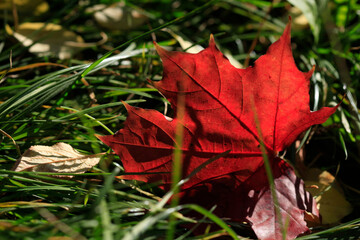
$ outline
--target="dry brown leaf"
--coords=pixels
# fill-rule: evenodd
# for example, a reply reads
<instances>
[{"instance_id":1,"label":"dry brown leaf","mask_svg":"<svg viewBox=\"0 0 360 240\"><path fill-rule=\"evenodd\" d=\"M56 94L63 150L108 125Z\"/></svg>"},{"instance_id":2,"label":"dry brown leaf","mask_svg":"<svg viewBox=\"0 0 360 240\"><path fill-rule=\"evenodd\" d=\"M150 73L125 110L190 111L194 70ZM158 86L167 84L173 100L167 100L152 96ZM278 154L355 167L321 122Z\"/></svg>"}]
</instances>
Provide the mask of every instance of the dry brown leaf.
<instances>
[{"instance_id":1,"label":"dry brown leaf","mask_svg":"<svg viewBox=\"0 0 360 240\"><path fill-rule=\"evenodd\" d=\"M137 10L124 5L124 3L116 3L109 6L102 4L96 5L92 7L87 10L89 12L94 12L93 16L97 23L102 27L111 30L120 30L125 31L129 30L134 29L142 25L147 21L148 17L144 15Z\"/></svg>"},{"instance_id":2,"label":"dry brown leaf","mask_svg":"<svg viewBox=\"0 0 360 240\"><path fill-rule=\"evenodd\" d=\"M29 22L20 24L15 32L6 24L6 30L8 34L14 37L26 47L30 47L28 51L39 56L55 55L61 59L66 59L71 58L72 55L81 50L82 49L78 47L74 47L75 43L85 43L81 36L78 35L73 32L66 30L61 26L56 24L49 23L35 22Z\"/></svg>"},{"instance_id":3,"label":"dry brown leaf","mask_svg":"<svg viewBox=\"0 0 360 240\"><path fill-rule=\"evenodd\" d=\"M307 189L315 198L318 207L321 215L323 224L330 224L337 223L344 217L352 212L352 207L350 203L346 200L344 196L340 186L335 182L335 177L328 172L317 169L309 169L304 179L307 186L316 185L319 187L317 188L311 188Z\"/></svg>"},{"instance_id":4,"label":"dry brown leaf","mask_svg":"<svg viewBox=\"0 0 360 240\"><path fill-rule=\"evenodd\" d=\"M67 173L83 173L89 170L99 162L101 154L89 155L85 155L80 153L75 150L68 144L60 142L52 146L48 146L36 145L29 148L16 163L14 167L14 171L23 171L44 172ZM70 175L65 177L71 177Z\"/></svg>"}]
</instances>

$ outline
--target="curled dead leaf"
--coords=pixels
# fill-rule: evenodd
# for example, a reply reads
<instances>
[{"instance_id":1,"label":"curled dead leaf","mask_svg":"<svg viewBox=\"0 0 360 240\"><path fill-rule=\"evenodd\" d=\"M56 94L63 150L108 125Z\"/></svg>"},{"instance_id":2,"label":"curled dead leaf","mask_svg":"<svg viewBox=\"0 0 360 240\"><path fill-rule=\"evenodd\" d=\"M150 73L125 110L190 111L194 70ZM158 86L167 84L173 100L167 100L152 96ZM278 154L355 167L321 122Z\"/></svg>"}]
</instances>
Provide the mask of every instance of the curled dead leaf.
<instances>
[{"instance_id":1,"label":"curled dead leaf","mask_svg":"<svg viewBox=\"0 0 360 240\"><path fill-rule=\"evenodd\" d=\"M48 146L38 145L33 146L28 149L15 164L14 171L24 171L43 172L66 173L83 173L89 170L99 162L100 158L103 153L91 155L85 155L80 153L74 149L68 144L60 142L52 146ZM65 177L71 177L70 175Z\"/></svg>"}]
</instances>

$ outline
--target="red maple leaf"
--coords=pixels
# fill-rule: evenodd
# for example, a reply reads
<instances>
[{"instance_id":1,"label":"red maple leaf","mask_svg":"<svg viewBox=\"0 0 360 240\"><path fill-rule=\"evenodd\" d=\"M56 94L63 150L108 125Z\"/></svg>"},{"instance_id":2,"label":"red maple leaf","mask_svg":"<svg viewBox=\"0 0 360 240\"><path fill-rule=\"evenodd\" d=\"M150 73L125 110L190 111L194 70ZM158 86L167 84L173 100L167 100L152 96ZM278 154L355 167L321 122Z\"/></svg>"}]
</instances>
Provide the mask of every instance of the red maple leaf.
<instances>
[{"instance_id":1,"label":"red maple leaf","mask_svg":"<svg viewBox=\"0 0 360 240\"><path fill-rule=\"evenodd\" d=\"M303 73L298 70L293 59L290 43L290 22L280 39L269 47L267 53L259 58L252 67L237 70L217 48L211 36L209 47L197 54L178 52L170 52L156 45L157 50L163 62L163 80L152 83L170 102L173 109L177 112L177 99L180 92L185 98L185 113L181 122L175 118L170 120L156 110L146 110L125 105L128 111L128 116L123 128L113 135L99 137L102 141L113 149L120 157L126 171L143 173L160 172L171 172L175 140L175 131L177 124L183 124L184 134L182 149L183 155L183 176L187 176L202 163L230 149L229 154L212 162L198 172L181 189L182 202L196 203L209 208L217 205L215 212L218 216L228 218L232 221L249 221L259 239L281 239L281 224L276 214L263 164L260 133L272 166L283 224L287 222L287 239L291 239L308 230L304 217L305 211L319 216L313 198L305 191L303 182L295 176L293 169L276 155L294 141L298 135L312 125L323 123L337 109L325 107L315 112L309 110L309 79L313 71ZM135 175L131 178L148 182L161 181L166 187L171 181L171 173Z\"/></svg>"}]
</instances>

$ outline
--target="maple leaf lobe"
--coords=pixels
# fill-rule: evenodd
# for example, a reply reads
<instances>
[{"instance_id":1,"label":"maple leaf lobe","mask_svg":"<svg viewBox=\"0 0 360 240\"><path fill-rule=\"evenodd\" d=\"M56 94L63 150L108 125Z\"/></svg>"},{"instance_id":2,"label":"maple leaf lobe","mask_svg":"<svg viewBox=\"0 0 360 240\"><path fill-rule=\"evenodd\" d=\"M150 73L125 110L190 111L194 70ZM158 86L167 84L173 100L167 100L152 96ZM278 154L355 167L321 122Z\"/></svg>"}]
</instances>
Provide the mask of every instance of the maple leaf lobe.
<instances>
[{"instance_id":1,"label":"maple leaf lobe","mask_svg":"<svg viewBox=\"0 0 360 240\"><path fill-rule=\"evenodd\" d=\"M256 127L255 115L250 113L255 111L260 122L260 128L264 137L264 142L267 147L277 152L283 150L291 144L297 137L300 133L304 131L312 125L322 123L332 114L336 111L336 108L323 108L315 112L310 112L309 101L309 79L313 71L312 69L308 73L304 73L298 70L292 55L290 32L290 22L286 27L283 34L280 39L271 45L266 54L255 61L255 66L249 69L243 78L243 83L247 88L244 98L254 102L244 106L244 114L248 117L244 120L253 132L257 132Z\"/></svg>"}]
</instances>

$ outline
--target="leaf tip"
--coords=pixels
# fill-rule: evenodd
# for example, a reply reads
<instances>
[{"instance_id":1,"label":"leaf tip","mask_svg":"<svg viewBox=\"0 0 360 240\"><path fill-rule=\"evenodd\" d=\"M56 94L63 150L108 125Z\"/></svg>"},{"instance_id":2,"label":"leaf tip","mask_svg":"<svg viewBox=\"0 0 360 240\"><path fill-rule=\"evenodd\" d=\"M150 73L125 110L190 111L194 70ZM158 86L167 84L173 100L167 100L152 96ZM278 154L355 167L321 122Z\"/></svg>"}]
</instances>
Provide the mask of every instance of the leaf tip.
<instances>
[{"instance_id":1,"label":"leaf tip","mask_svg":"<svg viewBox=\"0 0 360 240\"><path fill-rule=\"evenodd\" d=\"M102 141L102 137L105 137L103 136L98 134L94 134L95 137Z\"/></svg>"},{"instance_id":2,"label":"leaf tip","mask_svg":"<svg viewBox=\"0 0 360 240\"><path fill-rule=\"evenodd\" d=\"M209 42L209 46L211 46L216 47L215 38L214 40L214 35L212 34L210 34Z\"/></svg>"},{"instance_id":3,"label":"leaf tip","mask_svg":"<svg viewBox=\"0 0 360 240\"><path fill-rule=\"evenodd\" d=\"M289 16L288 21L288 22L285 28L282 36L286 38L286 39L290 41L291 37L291 26L292 20L291 16Z\"/></svg>"},{"instance_id":4,"label":"leaf tip","mask_svg":"<svg viewBox=\"0 0 360 240\"><path fill-rule=\"evenodd\" d=\"M309 80L313 74L315 70L316 66L314 64L311 69L307 72L304 72L304 77L305 75L306 80Z\"/></svg>"},{"instance_id":5,"label":"leaf tip","mask_svg":"<svg viewBox=\"0 0 360 240\"><path fill-rule=\"evenodd\" d=\"M150 79L147 79L147 82L153 86L160 91L159 88L159 84L161 84L161 81L154 81Z\"/></svg>"},{"instance_id":6,"label":"leaf tip","mask_svg":"<svg viewBox=\"0 0 360 240\"><path fill-rule=\"evenodd\" d=\"M149 84L152 84L152 79L151 81L148 77L146 80Z\"/></svg>"},{"instance_id":7,"label":"leaf tip","mask_svg":"<svg viewBox=\"0 0 360 240\"><path fill-rule=\"evenodd\" d=\"M153 41L153 44L156 50L160 47L159 46L157 42L155 41Z\"/></svg>"},{"instance_id":8,"label":"leaf tip","mask_svg":"<svg viewBox=\"0 0 360 240\"><path fill-rule=\"evenodd\" d=\"M154 43L155 48L157 52L160 56L161 57L165 54L166 50L160 46L158 45L160 44L156 44L158 43L154 41L153 43Z\"/></svg>"},{"instance_id":9,"label":"leaf tip","mask_svg":"<svg viewBox=\"0 0 360 240\"><path fill-rule=\"evenodd\" d=\"M129 109L131 106L127 103L126 102L121 100L122 104L123 104L127 111L129 111Z\"/></svg>"}]
</instances>

